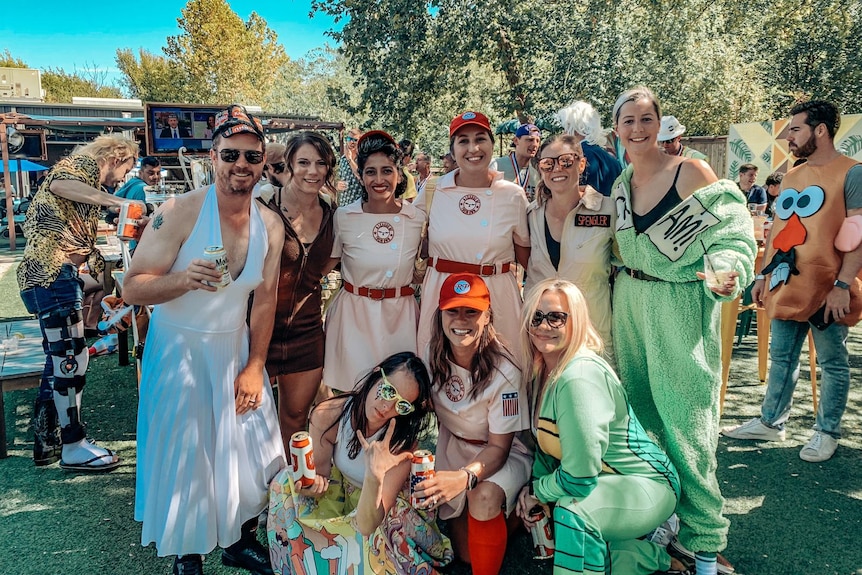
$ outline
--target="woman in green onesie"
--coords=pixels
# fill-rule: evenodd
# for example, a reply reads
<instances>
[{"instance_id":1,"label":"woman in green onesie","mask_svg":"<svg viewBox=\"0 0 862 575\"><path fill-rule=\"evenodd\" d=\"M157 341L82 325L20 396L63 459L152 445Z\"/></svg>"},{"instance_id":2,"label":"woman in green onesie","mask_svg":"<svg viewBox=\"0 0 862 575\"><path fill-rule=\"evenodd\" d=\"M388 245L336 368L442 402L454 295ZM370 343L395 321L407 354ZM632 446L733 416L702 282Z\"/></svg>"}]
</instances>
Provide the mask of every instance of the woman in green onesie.
<instances>
[{"instance_id":1,"label":"woman in green onesie","mask_svg":"<svg viewBox=\"0 0 862 575\"><path fill-rule=\"evenodd\" d=\"M645 429L655 437L679 472L682 490L678 511L680 530L675 548L695 560L698 575L732 572L732 567L716 553L725 548L729 522L722 514L723 501L715 473L719 415L720 366L719 302L732 301L751 280L756 246L744 196L734 182L718 179L705 161L664 154L656 144L662 111L650 89L639 87L623 92L613 108L615 127L631 161L614 184L612 195L617 213L615 236L623 266L614 286L613 340L618 371L633 408ZM710 289L703 280L705 253L717 264L720 260L730 261L726 282Z\"/></svg>"},{"instance_id":2,"label":"woman in green onesie","mask_svg":"<svg viewBox=\"0 0 862 575\"><path fill-rule=\"evenodd\" d=\"M636 575L685 568L678 560L672 560L666 549L641 537L657 527L673 513L679 494L679 478L669 458L646 434L631 409L622 386L607 362L601 356L602 342L590 319L585 297L575 285L565 280L549 279L538 283L526 296L522 323L524 366L531 366L532 427L537 444L531 482L520 493L517 512L529 528L531 509L540 503L548 515L552 504L556 551L554 557L554 574L613 573Z\"/></svg>"}]
</instances>

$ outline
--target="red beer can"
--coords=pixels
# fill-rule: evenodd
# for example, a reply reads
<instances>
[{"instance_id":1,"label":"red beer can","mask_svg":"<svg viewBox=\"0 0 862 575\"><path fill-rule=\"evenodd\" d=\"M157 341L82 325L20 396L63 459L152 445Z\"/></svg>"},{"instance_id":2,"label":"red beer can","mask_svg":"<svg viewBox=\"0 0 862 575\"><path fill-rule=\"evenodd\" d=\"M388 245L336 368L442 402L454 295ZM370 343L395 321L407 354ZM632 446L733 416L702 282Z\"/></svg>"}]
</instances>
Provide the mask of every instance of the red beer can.
<instances>
[{"instance_id":1,"label":"red beer can","mask_svg":"<svg viewBox=\"0 0 862 575\"><path fill-rule=\"evenodd\" d=\"M313 484L316 476L313 454L313 448L311 438L308 432L302 431L292 434L289 448L291 469L294 482L300 482L301 487L307 487Z\"/></svg>"},{"instance_id":2,"label":"red beer can","mask_svg":"<svg viewBox=\"0 0 862 575\"><path fill-rule=\"evenodd\" d=\"M410 484L411 504L415 507L426 499L424 498L416 498L414 494L416 486L418 483L435 476L435 471L434 456L429 450L418 450L413 453L411 468Z\"/></svg>"},{"instance_id":3,"label":"red beer can","mask_svg":"<svg viewBox=\"0 0 862 575\"><path fill-rule=\"evenodd\" d=\"M122 240L136 240L139 236L139 228L140 220L143 216L143 205L139 203L127 202L123 202L120 209L117 221L117 237Z\"/></svg>"},{"instance_id":4,"label":"red beer can","mask_svg":"<svg viewBox=\"0 0 862 575\"><path fill-rule=\"evenodd\" d=\"M530 531L534 545L535 552L534 559L544 560L553 558L555 548L551 523L544 510L540 505L536 505L530 511L529 519L533 522Z\"/></svg>"}]
</instances>

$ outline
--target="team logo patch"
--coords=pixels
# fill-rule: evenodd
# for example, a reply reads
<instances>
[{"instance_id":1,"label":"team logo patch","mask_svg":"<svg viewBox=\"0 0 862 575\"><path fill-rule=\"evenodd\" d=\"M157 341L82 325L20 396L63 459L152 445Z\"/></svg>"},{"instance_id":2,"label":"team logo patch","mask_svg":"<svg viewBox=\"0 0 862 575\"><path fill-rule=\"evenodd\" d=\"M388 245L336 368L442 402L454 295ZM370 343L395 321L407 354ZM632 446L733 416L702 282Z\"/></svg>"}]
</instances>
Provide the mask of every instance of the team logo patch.
<instances>
[{"instance_id":1,"label":"team logo patch","mask_svg":"<svg viewBox=\"0 0 862 575\"><path fill-rule=\"evenodd\" d=\"M462 119L466 120L470 120L476 118L476 114L473 112L464 112L466 113L462 114Z\"/></svg>"},{"instance_id":2,"label":"team logo patch","mask_svg":"<svg viewBox=\"0 0 862 575\"><path fill-rule=\"evenodd\" d=\"M502 393L502 404L503 402L502 413L502 417L511 417L519 415L519 409L518 392Z\"/></svg>"},{"instance_id":3,"label":"team logo patch","mask_svg":"<svg viewBox=\"0 0 862 575\"><path fill-rule=\"evenodd\" d=\"M457 294L462 295L467 294L470 290L470 284L465 280L460 280L454 284L453 291Z\"/></svg>"},{"instance_id":4,"label":"team logo patch","mask_svg":"<svg viewBox=\"0 0 862 575\"><path fill-rule=\"evenodd\" d=\"M392 225L384 221L385 222L380 222L375 225L372 231L372 236L378 243L385 244L390 242L394 239L395 231Z\"/></svg>"},{"instance_id":5,"label":"team logo patch","mask_svg":"<svg viewBox=\"0 0 862 575\"><path fill-rule=\"evenodd\" d=\"M462 213L466 215L472 215L478 212L481 207L481 201L479 197L473 194L467 194L460 199L459 208Z\"/></svg>"},{"instance_id":6,"label":"team logo patch","mask_svg":"<svg viewBox=\"0 0 862 575\"><path fill-rule=\"evenodd\" d=\"M577 227L610 227L610 217L606 214L597 214L593 215L587 214L577 214L575 220L574 225Z\"/></svg>"},{"instance_id":7,"label":"team logo patch","mask_svg":"<svg viewBox=\"0 0 862 575\"><path fill-rule=\"evenodd\" d=\"M445 388L445 392L449 400L453 402L458 402L465 397L465 387L461 378L456 375L452 375L446 383Z\"/></svg>"}]
</instances>

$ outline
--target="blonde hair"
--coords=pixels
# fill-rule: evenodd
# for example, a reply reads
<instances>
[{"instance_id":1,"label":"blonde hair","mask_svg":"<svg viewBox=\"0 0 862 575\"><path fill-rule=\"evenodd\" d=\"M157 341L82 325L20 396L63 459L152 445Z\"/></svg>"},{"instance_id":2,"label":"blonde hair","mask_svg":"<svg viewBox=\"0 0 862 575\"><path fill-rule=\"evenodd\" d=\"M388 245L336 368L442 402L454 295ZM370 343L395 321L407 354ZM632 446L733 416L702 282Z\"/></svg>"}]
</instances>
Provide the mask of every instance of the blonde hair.
<instances>
[{"instance_id":1,"label":"blonde hair","mask_svg":"<svg viewBox=\"0 0 862 575\"><path fill-rule=\"evenodd\" d=\"M599 354L603 348L602 340L590 320L587 303L582 293L576 285L563 279L551 278L539 282L526 294L523 307L521 332L522 344L522 366L530 366L529 381L533 380L544 371L545 365L543 355L534 347L530 338L531 322L545 292L559 293L567 309L568 317L566 326L569 336L566 347L553 371L547 375L547 381L551 381L558 377L579 350L585 347Z\"/></svg>"},{"instance_id":2,"label":"blonde hair","mask_svg":"<svg viewBox=\"0 0 862 575\"><path fill-rule=\"evenodd\" d=\"M581 136L589 143L595 145L603 145L606 138L606 134L601 125L601 121L598 113L592 105L585 101L578 100L559 110L556 114L556 118L563 127L565 133L573 135L577 134Z\"/></svg>"},{"instance_id":3,"label":"blonde hair","mask_svg":"<svg viewBox=\"0 0 862 575\"><path fill-rule=\"evenodd\" d=\"M75 149L72 153L74 155L88 155L94 158L100 166L113 159L120 163L126 162L128 159L136 160L139 152L137 142L128 139L119 135L100 135L91 142Z\"/></svg>"},{"instance_id":4,"label":"blonde hair","mask_svg":"<svg viewBox=\"0 0 862 575\"><path fill-rule=\"evenodd\" d=\"M621 93L614 105L612 115L615 128L618 123L621 107L628 102L634 102L645 99L652 104L659 122L662 116L659 102L654 93L648 87L640 85L632 88Z\"/></svg>"}]
</instances>

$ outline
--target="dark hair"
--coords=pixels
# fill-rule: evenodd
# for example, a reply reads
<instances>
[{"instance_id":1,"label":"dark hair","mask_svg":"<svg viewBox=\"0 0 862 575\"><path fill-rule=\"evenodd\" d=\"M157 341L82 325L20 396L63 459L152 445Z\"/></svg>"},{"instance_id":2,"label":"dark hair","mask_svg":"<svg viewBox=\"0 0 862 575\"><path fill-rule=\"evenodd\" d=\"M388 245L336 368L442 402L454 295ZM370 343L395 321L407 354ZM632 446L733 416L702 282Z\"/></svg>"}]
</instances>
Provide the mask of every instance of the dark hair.
<instances>
[{"instance_id":1,"label":"dark hair","mask_svg":"<svg viewBox=\"0 0 862 575\"><path fill-rule=\"evenodd\" d=\"M151 156L147 156L142 158L140 162L142 170L145 166L152 167L157 167L161 166L159 158Z\"/></svg>"},{"instance_id":2,"label":"dark hair","mask_svg":"<svg viewBox=\"0 0 862 575\"><path fill-rule=\"evenodd\" d=\"M455 160L453 151L454 149L454 141L457 136L457 132L450 137L449 144L449 153L452 157L453 161ZM490 129L481 128L486 132L490 138L492 145L495 141L495 137L493 133ZM510 148L514 148L514 142L510 143ZM472 127L482 127L477 125L472 125Z\"/></svg>"},{"instance_id":3,"label":"dark hair","mask_svg":"<svg viewBox=\"0 0 862 575\"><path fill-rule=\"evenodd\" d=\"M414 152L415 148L414 143L410 140L405 138L400 141L398 145L402 152L405 157L412 156Z\"/></svg>"},{"instance_id":4,"label":"dark hair","mask_svg":"<svg viewBox=\"0 0 862 575\"><path fill-rule=\"evenodd\" d=\"M470 398L475 399L489 384L495 372L500 372L499 366L502 361L508 361L514 365L518 365L512 357L510 353L498 339L493 324L493 310L489 308L490 320L480 338L477 351L473 358L469 371L471 375L472 383ZM429 366L432 373L432 386L445 386L451 375L451 368L450 363L453 359L451 344L444 333L442 323L442 311L438 308L435 312L430 343ZM518 386L520 382L511 382Z\"/></svg>"},{"instance_id":5,"label":"dark hair","mask_svg":"<svg viewBox=\"0 0 862 575\"><path fill-rule=\"evenodd\" d=\"M581 158L584 158L583 147L581 143L581 139L570 134L556 134L543 142L532 161L534 167L538 168L538 163L541 158L542 151L551 144L559 142L572 148L580 154ZM551 198L551 193L544 183L544 179L541 179L536 188L535 193L535 197L538 205L542 204L546 201Z\"/></svg>"},{"instance_id":6,"label":"dark hair","mask_svg":"<svg viewBox=\"0 0 862 575\"><path fill-rule=\"evenodd\" d=\"M791 116L802 113L806 113L807 118L805 123L813 129L817 127L821 123L825 125L829 133L830 139L834 139L835 135L840 127L840 114L837 109L832 103L821 100L814 100L806 102L800 103L792 107L790 112Z\"/></svg>"},{"instance_id":7,"label":"dark hair","mask_svg":"<svg viewBox=\"0 0 862 575\"><path fill-rule=\"evenodd\" d=\"M755 164L747 163L743 164L739 167L738 173L741 174L745 173L749 171L757 171L760 169Z\"/></svg>"},{"instance_id":8,"label":"dark hair","mask_svg":"<svg viewBox=\"0 0 862 575\"><path fill-rule=\"evenodd\" d=\"M403 172L403 154L399 146L395 144L394 140L386 138L383 134L370 133L363 136L357 151L357 161L360 183L362 183L362 175L368 159L372 155L378 153L384 154L388 159L394 163L398 173L399 181L395 191L395 197L399 198L406 192L407 186L407 180ZM363 185L362 195L363 201L368 201L368 194Z\"/></svg>"},{"instance_id":9,"label":"dark hair","mask_svg":"<svg viewBox=\"0 0 862 575\"><path fill-rule=\"evenodd\" d=\"M324 185L332 187L335 185L334 178L334 172L337 159L334 151L327 138L323 135L317 132L309 130L304 130L298 132L288 140L285 146L284 159L289 175L293 176L293 171L292 164L295 156L300 147L307 144L312 146L316 150L323 160L327 168Z\"/></svg>"},{"instance_id":10,"label":"dark hair","mask_svg":"<svg viewBox=\"0 0 862 575\"><path fill-rule=\"evenodd\" d=\"M364 430L367 423L365 408L367 398L371 392L382 380L381 369L389 378L394 373L401 371L407 372L417 383L419 394L413 404L415 408L413 412L407 415L395 417L396 425L394 430L390 449L393 454L411 448L417 443L419 435L431 424L432 403L431 398L431 383L427 369L423 361L412 352L401 352L389 356L373 368L359 381L351 392L324 401L341 400L347 396L340 415L327 430L337 425L345 417L349 417L354 430ZM348 456L354 460L361 450L361 444L355 434L348 443Z\"/></svg>"},{"instance_id":11,"label":"dark hair","mask_svg":"<svg viewBox=\"0 0 862 575\"><path fill-rule=\"evenodd\" d=\"M768 176L765 181L765 186L776 185L780 185L783 179L784 174L780 172L774 172Z\"/></svg>"}]
</instances>

